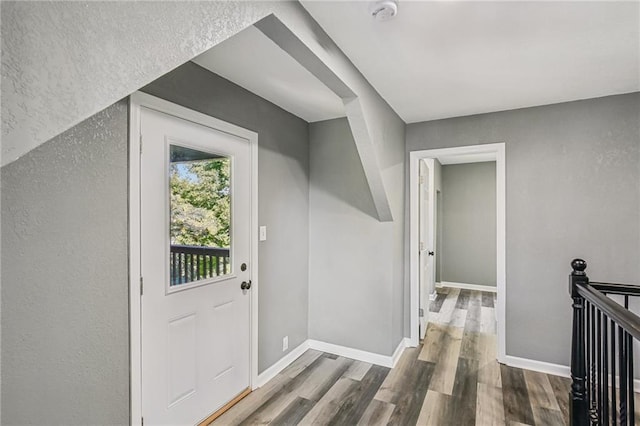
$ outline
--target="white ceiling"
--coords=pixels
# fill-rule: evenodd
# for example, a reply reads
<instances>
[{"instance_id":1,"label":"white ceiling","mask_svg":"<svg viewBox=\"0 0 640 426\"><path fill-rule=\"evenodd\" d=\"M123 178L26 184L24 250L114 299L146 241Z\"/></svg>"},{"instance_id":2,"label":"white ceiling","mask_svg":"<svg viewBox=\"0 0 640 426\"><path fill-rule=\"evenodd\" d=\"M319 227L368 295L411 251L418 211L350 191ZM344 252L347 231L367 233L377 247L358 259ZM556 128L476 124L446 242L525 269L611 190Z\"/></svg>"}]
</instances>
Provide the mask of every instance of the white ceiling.
<instances>
[{"instance_id":1,"label":"white ceiling","mask_svg":"<svg viewBox=\"0 0 640 426\"><path fill-rule=\"evenodd\" d=\"M302 4L404 121L408 123L549 104L640 91L640 1L625 2L605 1L554 2L540 1L414 1L400 0L398 16L391 21L377 22L368 14L372 1L316 1L303 0ZM251 91L309 122L346 116L341 99L255 27L250 27L193 60L198 64Z\"/></svg>"},{"instance_id":2,"label":"white ceiling","mask_svg":"<svg viewBox=\"0 0 640 426\"><path fill-rule=\"evenodd\" d=\"M301 65L255 27L251 26L192 60L197 64L276 104L285 110L309 122L331 119L345 116L344 106L341 99Z\"/></svg>"},{"instance_id":3,"label":"white ceiling","mask_svg":"<svg viewBox=\"0 0 640 426\"><path fill-rule=\"evenodd\" d=\"M368 12L371 1L303 1L303 5L389 104L407 123L548 104L636 91L640 90L640 2L517 2L400 1L396 19L384 22L373 21Z\"/></svg>"}]
</instances>

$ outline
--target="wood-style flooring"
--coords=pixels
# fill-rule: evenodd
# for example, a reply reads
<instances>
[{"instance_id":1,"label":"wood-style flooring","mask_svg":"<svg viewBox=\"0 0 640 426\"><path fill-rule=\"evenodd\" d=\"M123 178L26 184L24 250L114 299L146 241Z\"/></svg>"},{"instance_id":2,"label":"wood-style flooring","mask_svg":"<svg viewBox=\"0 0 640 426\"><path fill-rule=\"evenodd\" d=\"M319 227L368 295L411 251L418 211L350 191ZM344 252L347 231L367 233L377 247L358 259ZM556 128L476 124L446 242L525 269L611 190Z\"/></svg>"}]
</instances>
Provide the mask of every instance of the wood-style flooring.
<instances>
[{"instance_id":1,"label":"wood-style flooring","mask_svg":"<svg viewBox=\"0 0 640 426\"><path fill-rule=\"evenodd\" d=\"M417 348L407 348L396 366L391 369L312 350L306 352L267 384L253 392L215 421L214 425L248 425L263 424L286 425L568 425L568 405L569 379L501 365L496 362L496 326L493 293L442 288L430 306L429 323L424 342Z\"/></svg>"}]
</instances>

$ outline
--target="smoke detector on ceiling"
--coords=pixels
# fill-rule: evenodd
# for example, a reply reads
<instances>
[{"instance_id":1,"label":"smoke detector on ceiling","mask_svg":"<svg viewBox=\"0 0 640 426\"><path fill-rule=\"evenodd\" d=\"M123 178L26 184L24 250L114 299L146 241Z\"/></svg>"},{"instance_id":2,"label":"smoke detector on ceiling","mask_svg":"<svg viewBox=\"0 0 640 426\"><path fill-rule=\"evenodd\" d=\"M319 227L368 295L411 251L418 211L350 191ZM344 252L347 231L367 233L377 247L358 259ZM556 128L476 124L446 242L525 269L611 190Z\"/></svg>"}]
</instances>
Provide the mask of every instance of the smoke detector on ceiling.
<instances>
[{"instance_id":1,"label":"smoke detector on ceiling","mask_svg":"<svg viewBox=\"0 0 640 426\"><path fill-rule=\"evenodd\" d=\"M398 5L397 0L382 0L376 2L372 4L370 8L370 12L373 18L378 21L384 21L389 20L396 16L398 9Z\"/></svg>"}]
</instances>

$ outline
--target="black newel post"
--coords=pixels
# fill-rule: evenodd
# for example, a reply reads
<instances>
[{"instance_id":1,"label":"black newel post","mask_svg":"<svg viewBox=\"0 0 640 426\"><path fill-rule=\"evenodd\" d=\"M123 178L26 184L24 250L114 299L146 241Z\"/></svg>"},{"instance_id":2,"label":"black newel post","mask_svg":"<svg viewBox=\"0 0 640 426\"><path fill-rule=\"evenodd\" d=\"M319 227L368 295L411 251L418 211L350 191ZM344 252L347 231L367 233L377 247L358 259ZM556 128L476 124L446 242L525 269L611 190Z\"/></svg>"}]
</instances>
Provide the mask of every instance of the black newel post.
<instances>
[{"instance_id":1,"label":"black newel post","mask_svg":"<svg viewBox=\"0 0 640 426\"><path fill-rule=\"evenodd\" d=\"M570 393L570 422L572 426L584 426L588 425L588 406L586 388L585 330L585 300L578 294L577 287L578 284L586 285L589 281L585 271L587 265L585 261L581 259L574 259L571 263L573 270L569 278L569 289L573 302L573 319L571 353L571 373L572 383Z\"/></svg>"}]
</instances>

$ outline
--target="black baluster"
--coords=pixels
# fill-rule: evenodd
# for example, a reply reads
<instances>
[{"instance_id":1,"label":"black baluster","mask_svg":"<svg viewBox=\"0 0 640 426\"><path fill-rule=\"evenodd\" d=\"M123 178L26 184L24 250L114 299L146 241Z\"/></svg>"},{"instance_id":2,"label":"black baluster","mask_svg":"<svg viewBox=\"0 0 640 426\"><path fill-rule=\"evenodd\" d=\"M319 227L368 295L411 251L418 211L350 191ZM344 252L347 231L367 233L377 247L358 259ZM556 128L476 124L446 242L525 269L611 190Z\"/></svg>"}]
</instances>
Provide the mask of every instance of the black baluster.
<instances>
[{"instance_id":1,"label":"black baluster","mask_svg":"<svg viewBox=\"0 0 640 426\"><path fill-rule=\"evenodd\" d=\"M585 307L586 327L585 331L586 337L586 345L585 349L586 359L586 396L589 418L593 419L595 410L593 406L593 378L592 376L593 372L592 367L595 361L592 356L592 350L594 343L592 339L593 321L592 312L593 312L591 303L585 300Z\"/></svg>"},{"instance_id":2,"label":"black baluster","mask_svg":"<svg viewBox=\"0 0 640 426\"><path fill-rule=\"evenodd\" d=\"M571 424L575 426L587 425L588 422L587 417L588 409L586 395L586 388L585 383L586 379L585 360L585 329L584 300L579 294L577 288L578 284L588 284L588 279L584 271L587 266L585 261L580 259L574 259L571 263L573 270L570 276L570 293L573 300L573 316L571 362L571 373L572 383L570 393L570 416Z\"/></svg>"},{"instance_id":3,"label":"black baluster","mask_svg":"<svg viewBox=\"0 0 640 426\"><path fill-rule=\"evenodd\" d=\"M216 256L216 270L217 276L220 276L221 274L221 264L220 259L222 259L218 256Z\"/></svg>"},{"instance_id":4,"label":"black baluster","mask_svg":"<svg viewBox=\"0 0 640 426\"><path fill-rule=\"evenodd\" d=\"M628 393L629 397L628 408L627 412L630 425L635 425L635 404L634 397L635 399L634 388L634 368L633 343L633 339L631 335L627 333L627 349L628 371Z\"/></svg>"},{"instance_id":5,"label":"black baluster","mask_svg":"<svg viewBox=\"0 0 640 426\"><path fill-rule=\"evenodd\" d=\"M619 360L618 364L620 369L620 396L619 419L620 425L627 425L627 366L626 340L626 332L618 325Z\"/></svg>"},{"instance_id":6,"label":"black baluster","mask_svg":"<svg viewBox=\"0 0 640 426\"><path fill-rule=\"evenodd\" d=\"M612 320L611 325L611 376L612 380L611 391L611 422L614 426L617 422L617 417L616 412L617 412L616 389L616 341L615 324Z\"/></svg>"},{"instance_id":7,"label":"black baluster","mask_svg":"<svg viewBox=\"0 0 640 426\"><path fill-rule=\"evenodd\" d=\"M175 255L171 250L170 253L170 260L169 258L170 266L170 285L173 285L175 281L174 278L175 270L174 263L175 259Z\"/></svg>"},{"instance_id":8,"label":"black baluster","mask_svg":"<svg viewBox=\"0 0 640 426\"><path fill-rule=\"evenodd\" d=\"M604 425L609 425L609 379L608 350L607 352L608 344L608 317L603 313L603 322L602 326L603 338L603 349L602 347L603 365L604 370L603 373L602 400L603 400L601 416Z\"/></svg>"},{"instance_id":9,"label":"black baluster","mask_svg":"<svg viewBox=\"0 0 640 426\"><path fill-rule=\"evenodd\" d=\"M595 392L597 412L596 413L597 417L596 418L599 425L602 417L603 409L603 401L602 394L603 382L602 351L602 333L601 327L602 315L599 309L597 311L595 328L597 337L595 346L597 362L596 363L596 392Z\"/></svg>"},{"instance_id":10,"label":"black baluster","mask_svg":"<svg viewBox=\"0 0 640 426\"><path fill-rule=\"evenodd\" d=\"M630 413L632 418L634 413L630 411L631 402L634 398L633 387L633 376L630 372L632 368L632 363L633 361L630 355L629 341L632 343L631 337L625 330L624 348L625 376L625 381L627 384L627 389L625 393L625 413L624 423L622 421L622 412L621 415L621 424L630 424L633 425L633 423L628 423L630 419ZM629 296L624 294L624 306L628 311L629 305ZM621 393L621 402L622 400L622 391Z\"/></svg>"},{"instance_id":11,"label":"black baluster","mask_svg":"<svg viewBox=\"0 0 640 426\"><path fill-rule=\"evenodd\" d=\"M589 353L590 351L589 374L588 383L589 383L587 396L590 403L590 416L592 424L598 424L597 409L597 398L596 365L596 329L595 325L596 317L596 310L593 304L589 303L590 321L589 327L590 339Z\"/></svg>"},{"instance_id":12,"label":"black baluster","mask_svg":"<svg viewBox=\"0 0 640 426\"><path fill-rule=\"evenodd\" d=\"M173 261L172 266L173 264L173 284L178 284L179 282L179 261L179 254L177 253L172 253Z\"/></svg>"}]
</instances>

